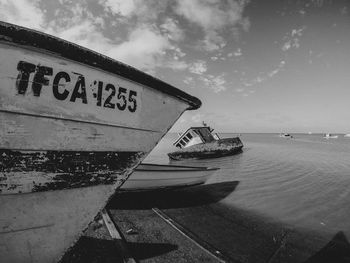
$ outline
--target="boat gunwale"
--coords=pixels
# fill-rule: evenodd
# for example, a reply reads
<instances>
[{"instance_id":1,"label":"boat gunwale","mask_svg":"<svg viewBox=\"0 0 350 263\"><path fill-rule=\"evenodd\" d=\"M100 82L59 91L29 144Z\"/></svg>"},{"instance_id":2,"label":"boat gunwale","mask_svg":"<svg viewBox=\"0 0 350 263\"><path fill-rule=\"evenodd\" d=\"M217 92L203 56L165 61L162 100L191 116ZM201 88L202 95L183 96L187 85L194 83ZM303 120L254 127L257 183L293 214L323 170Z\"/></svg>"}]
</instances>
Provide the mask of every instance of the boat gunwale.
<instances>
[{"instance_id":1,"label":"boat gunwale","mask_svg":"<svg viewBox=\"0 0 350 263\"><path fill-rule=\"evenodd\" d=\"M122 187L117 189L117 192L121 193L124 192L155 192L167 190L174 190L183 188L196 186L205 184L205 182L197 182L192 184L190 183L183 184L179 184L172 186L163 186L159 187L141 188L143 187L137 188L124 188Z\"/></svg>"},{"instance_id":2,"label":"boat gunwale","mask_svg":"<svg viewBox=\"0 0 350 263\"><path fill-rule=\"evenodd\" d=\"M191 172L213 171L218 170L221 168L213 167L207 167L189 166L171 165L156 164L146 163L141 163L139 166L145 165L146 166L166 167L181 168L188 168L187 170L185 169L174 170L164 169L163 170L157 169L140 169L137 167L134 172L140 171L155 172L186 172L193 171Z\"/></svg>"},{"instance_id":3,"label":"boat gunwale","mask_svg":"<svg viewBox=\"0 0 350 263\"><path fill-rule=\"evenodd\" d=\"M87 48L45 33L6 22L0 21L0 41L3 42L15 43L22 46L32 47L45 50L74 61L115 74L148 87L176 98L189 104L188 110L194 110L199 108L202 104L199 99L159 79L145 73L133 67L113 59Z\"/></svg>"},{"instance_id":4,"label":"boat gunwale","mask_svg":"<svg viewBox=\"0 0 350 263\"><path fill-rule=\"evenodd\" d=\"M167 181L182 180L186 179L188 180L192 180L205 178L210 176L213 174L205 174L205 175L189 177L185 177L167 178L161 178L143 179L137 179L130 177L127 182L142 182L159 181Z\"/></svg>"}]
</instances>

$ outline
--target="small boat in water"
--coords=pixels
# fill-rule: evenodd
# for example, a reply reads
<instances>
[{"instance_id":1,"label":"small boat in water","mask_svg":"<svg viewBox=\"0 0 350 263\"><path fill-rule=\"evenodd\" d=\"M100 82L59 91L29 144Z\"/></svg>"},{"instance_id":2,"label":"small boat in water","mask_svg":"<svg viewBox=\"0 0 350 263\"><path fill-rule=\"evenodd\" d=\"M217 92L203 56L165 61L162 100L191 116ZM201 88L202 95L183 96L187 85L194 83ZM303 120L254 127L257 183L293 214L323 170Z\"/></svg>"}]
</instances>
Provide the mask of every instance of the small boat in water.
<instances>
[{"instance_id":1,"label":"small boat in water","mask_svg":"<svg viewBox=\"0 0 350 263\"><path fill-rule=\"evenodd\" d=\"M350 132L349 134L345 134L344 137L350 138Z\"/></svg>"},{"instance_id":2,"label":"small boat in water","mask_svg":"<svg viewBox=\"0 0 350 263\"><path fill-rule=\"evenodd\" d=\"M43 33L0 21L0 234L0 262L57 262L68 248L78 239L82 232L104 206L109 199L165 134L184 111L199 108L201 101L162 81L124 64L82 47Z\"/></svg>"},{"instance_id":3,"label":"small boat in water","mask_svg":"<svg viewBox=\"0 0 350 263\"><path fill-rule=\"evenodd\" d=\"M338 138L338 135L333 135L329 133L328 133L324 135L323 138L328 139L334 139Z\"/></svg>"},{"instance_id":4,"label":"small boat in water","mask_svg":"<svg viewBox=\"0 0 350 263\"><path fill-rule=\"evenodd\" d=\"M197 185L205 183L215 171L219 170L219 168L198 167L188 166L163 165L157 164L152 164L142 163L136 168L134 172L126 182L122 185L121 190L145 190L156 189L169 188L189 186Z\"/></svg>"},{"instance_id":5,"label":"small boat in water","mask_svg":"<svg viewBox=\"0 0 350 263\"><path fill-rule=\"evenodd\" d=\"M191 127L185 132L172 144L180 150L173 152L167 154L171 160L179 160L192 158L201 159L211 158L215 158L232 155L241 152L243 145L239 137L232 138L228 138L220 139L217 134L213 134L213 129L205 125L200 127Z\"/></svg>"},{"instance_id":6,"label":"small boat in water","mask_svg":"<svg viewBox=\"0 0 350 263\"><path fill-rule=\"evenodd\" d=\"M293 138L293 136L288 133L281 133L280 132L279 137L284 138Z\"/></svg>"}]
</instances>

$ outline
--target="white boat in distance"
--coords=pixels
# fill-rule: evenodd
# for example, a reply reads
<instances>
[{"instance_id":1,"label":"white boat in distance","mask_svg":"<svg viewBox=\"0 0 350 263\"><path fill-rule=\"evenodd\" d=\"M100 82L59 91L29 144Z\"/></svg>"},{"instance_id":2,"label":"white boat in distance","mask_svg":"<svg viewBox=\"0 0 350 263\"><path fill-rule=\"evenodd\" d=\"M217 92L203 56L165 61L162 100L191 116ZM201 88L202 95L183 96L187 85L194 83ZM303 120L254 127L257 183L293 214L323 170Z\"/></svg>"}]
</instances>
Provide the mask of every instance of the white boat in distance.
<instances>
[{"instance_id":1,"label":"white boat in distance","mask_svg":"<svg viewBox=\"0 0 350 263\"><path fill-rule=\"evenodd\" d=\"M43 33L0 21L0 259L2 263L12 262L57 262L68 248L78 239L82 232L137 166L155 146L185 110L197 109L201 104L200 100L162 81L124 64L82 47Z\"/></svg>"},{"instance_id":2,"label":"white boat in distance","mask_svg":"<svg viewBox=\"0 0 350 263\"><path fill-rule=\"evenodd\" d=\"M329 133L328 133L326 134L325 134L323 138L330 139L334 139L338 138L338 135L333 135Z\"/></svg>"},{"instance_id":3,"label":"white boat in distance","mask_svg":"<svg viewBox=\"0 0 350 263\"><path fill-rule=\"evenodd\" d=\"M284 138L293 138L293 136L288 133L281 133L280 132L279 137Z\"/></svg>"},{"instance_id":4,"label":"white boat in distance","mask_svg":"<svg viewBox=\"0 0 350 263\"><path fill-rule=\"evenodd\" d=\"M143 163L138 166L128 180L122 185L121 190L145 190L167 188L179 187L186 186L191 186L205 183L215 171L219 170L219 168L198 167L188 166L163 165L157 164L153 164Z\"/></svg>"},{"instance_id":5,"label":"white boat in distance","mask_svg":"<svg viewBox=\"0 0 350 263\"><path fill-rule=\"evenodd\" d=\"M350 137L350 132L349 134L345 134L344 137Z\"/></svg>"}]
</instances>

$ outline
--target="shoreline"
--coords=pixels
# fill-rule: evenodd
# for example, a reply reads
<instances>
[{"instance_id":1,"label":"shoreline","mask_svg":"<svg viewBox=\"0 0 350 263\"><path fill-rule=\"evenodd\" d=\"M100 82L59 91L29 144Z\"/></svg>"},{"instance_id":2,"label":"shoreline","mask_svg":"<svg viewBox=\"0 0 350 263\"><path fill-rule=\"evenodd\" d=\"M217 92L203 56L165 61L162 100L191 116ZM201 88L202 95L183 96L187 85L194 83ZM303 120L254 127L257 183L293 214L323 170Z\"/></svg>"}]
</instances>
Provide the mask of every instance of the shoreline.
<instances>
[{"instance_id":1,"label":"shoreline","mask_svg":"<svg viewBox=\"0 0 350 263\"><path fill-rule=\"evenodd\" d=\"M138 262L267 262L271 263L282 262L332 262L343 262L350 257L350 245L344 233L340 231L329 238L310 231L296 229L283 223L273 222L254 213L237 208L225 206L221 201L237 188L238 182L228 182L197 186L170 191L118 192L110 202L107 207L112 219L120 230L133 257ZM65 255L61 263L74 262L123 262L121 251L111 239L102 221L97 219L89 228L69 253ZM166 218L164 219L155 212L155 206ZM169 221L180 227L180 231L172 226ZM217 256L213 255L214 250L218 251Z\"/></svg>"}]
</instances>

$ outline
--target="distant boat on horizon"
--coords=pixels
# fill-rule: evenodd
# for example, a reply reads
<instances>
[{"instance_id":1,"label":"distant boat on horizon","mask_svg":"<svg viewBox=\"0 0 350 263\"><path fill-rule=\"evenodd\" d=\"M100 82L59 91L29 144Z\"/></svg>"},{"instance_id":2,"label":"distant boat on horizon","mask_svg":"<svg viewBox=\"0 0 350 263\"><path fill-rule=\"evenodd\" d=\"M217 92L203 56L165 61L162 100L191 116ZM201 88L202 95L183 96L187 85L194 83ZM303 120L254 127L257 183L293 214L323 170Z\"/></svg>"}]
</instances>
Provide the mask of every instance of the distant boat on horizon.
<instances>
[{"instance_id":1,"label":"distant boat on horizon","mask_svg":"<svg viewBox=\"0 0 350 263\"><path fill-rule=\"evenodd\" d=\"M281 133L280 132L279 137L284 138L293 138L293 136L288 133Z\"/></svg>"},{"instance_id":2,"label":"distant boat on horizon","mask_svg":"<svg viewBox=\"0 0 350 263\"><path fill-rule=\"evenodd\" d=\"M328 133L326 134L325 134L323 138L330 139L334 139L338 138L338 135L333 135L329 133Z\"/></svg>"},{"instance_id":3,"label":"distant boat on horizon","mask_svg":"<svg viewBox=\"0 0 350 263\"><path fill-rule=\"evenodd\" d=\"M350 137L350 133L346 134L345 133L344 137Z\"/></svg>"}]
</instances>

